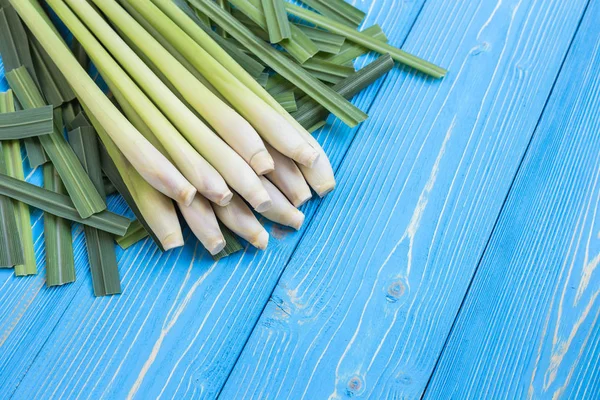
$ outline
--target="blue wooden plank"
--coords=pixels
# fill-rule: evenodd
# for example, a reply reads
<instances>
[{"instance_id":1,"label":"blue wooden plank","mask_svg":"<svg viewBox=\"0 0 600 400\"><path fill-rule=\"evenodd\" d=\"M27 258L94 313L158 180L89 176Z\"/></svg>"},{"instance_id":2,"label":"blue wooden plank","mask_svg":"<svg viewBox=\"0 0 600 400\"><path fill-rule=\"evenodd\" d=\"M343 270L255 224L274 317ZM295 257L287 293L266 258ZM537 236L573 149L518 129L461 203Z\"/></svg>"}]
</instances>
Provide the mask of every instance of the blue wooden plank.
<instances>
[{"instance_id":1,"label":"blue wooden plank","mask_svg":"<svg viewBox=\"0 0 600 400\"><path fill-rule=\"evenodd\" d=\"M14 399L46 398L52 396L70 398L82 393L91 397L123 398L134 393L140 398L170 397L193 393L210 399L218 392L233 366L285 266L303 234L268 225L272 238L270 248L263 253L250 250L215 265L191 238L185 248L159 255L151 244L145 243L119 255L124 292L120 297L93 299L84 255L77 257L78 283L64 288L63 298L50 297L47 289L25 295L26 306L21 309L22 318L8 317L5 324L13 326L10 335L0 350L3 372L0 381L0 393L15 393ZM425 0L400 3L389 0L378 4L366 1L358 6L370 12L366 24L380 23L394 44L401 45ZM340 164L357 131L346 128L336 121L316 135L337 168ZM380 87L380 81L355 100L362 109L368 109ZM319 205L319 201L312 201L304 210L309 221ZM17 284L17 280L11 279L4 285L10 287ZM373 58L368 56L360 61L359 66ZM27 337L27 346L21 346L22 337ZM391 5L395 5L395 14L387 11ZM15 303L8 301L6 308ZM52 314L46 309L56 309Z\"/></svg>"},{"instance_id":2,"label":"blue wooden plank","mask_svg":"<svg viewBox=\"0 0 600 400\"><path fill-rule=\"evenodd\" d=\"M341 167L340 190L327 198L283 275L221 394L224 399L347 398L389 399L420 398L433 369L537 123L587 2L505 0L501 1L460 1L428 0L405 46L449 68L450 72L441 85L396 71L385 83L372 109L372 117L360 132Z\"/></svg>"},{"instance_id":3,"label":"blue wooden plank","mask_svg":"<svg viewBox=\"0 0 600 400\"><path fill-rule=\"evenodd\" d=\"M425 399L468 398L509 399L548 399L553 398L600 399L600 205L600 29L600 2L591 3L512 189L499 221L426 394Z\"/></svg>"}]
</instances>

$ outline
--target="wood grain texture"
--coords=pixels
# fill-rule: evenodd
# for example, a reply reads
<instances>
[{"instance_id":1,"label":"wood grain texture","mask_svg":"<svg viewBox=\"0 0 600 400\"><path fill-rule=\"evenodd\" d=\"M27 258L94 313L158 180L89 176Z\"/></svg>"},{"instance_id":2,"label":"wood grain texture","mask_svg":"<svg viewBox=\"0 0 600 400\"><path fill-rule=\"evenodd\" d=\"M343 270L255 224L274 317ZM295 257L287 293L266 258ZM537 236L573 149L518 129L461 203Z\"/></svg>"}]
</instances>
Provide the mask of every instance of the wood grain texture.
<instances>
[{"instance_id":1,"label":"wood grain texture","mask_svg":"<svg viewBox=\"0 0 600 400\"><path fill-rule=\"evenodd\" d=\"M411 399L420 397L431 374L545 104L587 2L554 0L453 1L428 0L404 47L451 70L441 83L396 71L385 82L372 108L372 117L360 131L341 167L340 188L326 199L286 269L222 393L223 399L317 399L326 398Z\"/></svg>"},{"instance_id":2,"label":"wood grain texture","mask_svg":"<svg viewBox=\"0 0 600 400\"><path fill-rule=\"evenodd\" d=\"M511 399L600 399L600 206L600 31L597 24L600 19L600 2L591 2L576 39L515 182L489 245L426 394L425 399L466 398Z\"/></svg>"},{"instance_id":3,"label":"wood grain texture","mask_svg":"<svg viewBox=\"0 0 600 400\"><path fill-rule=\"evenodd\" d=\"M161 398L214 397L221 389L281 274L303 234L268 225L272 238L268 252L261 253L251 250L214 264L205 252L196 246L196 241L189 236L185 248L160 255L148 241L118 254L124 293L118 297L93 299L85 255L78 254L76 259L78 283L64 287L61 297L47 298L47 289L42 289L26 297L29 306L22 308L23 319L7 317L6 324L16 326L5 346L0 347L0 356L5 366L0 385L0 393L11 393L15 399L47 398L73 398L79 396L86 398ZM390 0L378 2L357 2L360 8L370 12L365 25L378 23L384 27L392 43L401 45L420 10L424 0L404 2ZM335 166L339 166L358 130L350 130L336 120L317 135ZM354 102L366 111L382 86L379 81L358 97ZM308 222L321 202L313 201L304 210ZM29 337L26 348L19 345L19 335ZM8 278L7 287L11 287L22 281ZM367 57L358 62L360 67L373 57ZM16 301L10 299L5 307L10 308ZM398 12L388 13L390 5ZM403 70L402 75L413 76Z\"/></svg>"}]
</instances>

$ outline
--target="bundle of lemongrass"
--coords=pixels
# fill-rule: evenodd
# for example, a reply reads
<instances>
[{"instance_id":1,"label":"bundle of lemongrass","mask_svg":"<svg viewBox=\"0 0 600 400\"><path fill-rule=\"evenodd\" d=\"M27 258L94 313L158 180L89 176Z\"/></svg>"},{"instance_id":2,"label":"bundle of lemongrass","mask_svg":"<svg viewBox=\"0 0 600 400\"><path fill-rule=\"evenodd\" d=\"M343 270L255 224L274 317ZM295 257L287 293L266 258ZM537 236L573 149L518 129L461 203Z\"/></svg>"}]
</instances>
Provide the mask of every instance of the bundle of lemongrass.
<instances>
[{"instance_id":1,"label":"bundle of lemongrass","mask_svg":"<svg viewBox=\"0 0 600 400\"><path fill-rule=\"evenodd\" d=\"M149 234L164 251L184 244L176 207L204 247L218 258L241 248L231 231L261 250L267 247L269 236L253 211L276 223L299 229L305 218L298 208L312 197L311 188L320 198L335 188L334 172L324 151L310 133L323 125L329 111L352 127L368 117L347 100L387 72L396 60L439 79L446 71L387 44L385 36L377 25L358 32L365 14L342 0L302 0L315 12L281 0L187 0L44 0L48 8L36 0L0 0L0 30L9 30L12 46L0 43L0 52L14 54L3 54L11 87L23 109L36 109L50 103L54 108L54 127L49 134L25 139L26 152L33 167L51 161L44 182L50 193L72 200L69 215L60 214L10 190L13 180L4 186L0 178L0 194L43 209L53 215L87 224L86 235L96 295L119 292L116 262L109 273L101 257L113 240L104 225L87 223L92 219L108 219L104 197L114 189L124 196L138 220L127 227L120 220L117 242L125 248ZM385 55L355 73L353 59L371 50ZM68 47L46 11L51 11L73 35L73 49ZM97 70L101 79L93 79L87 70ZM69 132L68 143L60 132L65 126ZM109 95L103 92L98 83L107 85ZM71 275L58 268L58 276ZM96 133L103 146L98 147Z\"/></svg>"}]
</instances>

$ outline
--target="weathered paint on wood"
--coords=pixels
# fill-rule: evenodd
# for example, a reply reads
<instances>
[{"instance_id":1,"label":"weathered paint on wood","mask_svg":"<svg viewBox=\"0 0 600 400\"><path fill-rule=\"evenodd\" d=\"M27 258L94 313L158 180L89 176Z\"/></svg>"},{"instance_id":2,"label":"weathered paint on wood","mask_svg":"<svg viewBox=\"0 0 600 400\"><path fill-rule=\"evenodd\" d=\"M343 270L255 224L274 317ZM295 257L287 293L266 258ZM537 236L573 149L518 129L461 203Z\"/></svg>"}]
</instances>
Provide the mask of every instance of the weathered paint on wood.
<instances>
[{"instance_id":1,"label":"weathered paint on wood","mask_svg":"<svg viewBox=\"0 0 600 400\"><path fill-rule=\"evenodd\" d=\"M374 398L419 397L429 378L537 122L587 1L537 0L451 1L425 0L363 0L356 3L368 13L367 24L381 23L393 44L402 44L409 34L404 48L452 69L450 74L441 84L398 67L389 78L366 91L355 101L374 118L357 130L349 130L337 122L317 135L338 170L339 189L322 202L316 201L303 209L312 223L298 234L268 225L273 238L266 254L252 250L215 264L189 235L184 248L161 255L148 240L118 254L125 294L112 298L93 299L81 230L75 229L78 282L52 290L43 287L43 276L15 280L8 271L0 271L0 397L20 399L43 398L214 398L229 378L220 398L323 398L330 394ZM36 242L37 257L43 261L43 241L38 234ZM124 211L123 202L113 197L110 209ZM595 376L579 369L572 381ZM41 214L33 213L37 233L41 231ZM270 300L271 292L291 258L290 264ZM27 179L40 182L38 175L31 170ZM255 332L238 360L255 324Z\"/></svg>"},{"instance_id":2,"label":"weathered paint on wood","mask_svg":"<svg viewBox=\"0 0 600 400\"><path fill-rule=\"evenodd\" d=\"M600 399L600 239L600 29L600 2L591 2L585 18L510 194L499 221L427 392L426 399L467 398L504 399Z\"/></svg>"},{"instance_id":3,"label":"weathered paint on wood","mask_svg":"<svg viewBox=\"0 0 600 400\"><path fill-rule=\"evenodd\" d=\"M478 263L568 49L587 2L541 1L460 1L428 0L404 47L418 52L450 69L449 75L439 84L397 71L386 81L372 109L372 115L355 140L341 168L340 189L327 198L288 265L222 393L225 399L347 398L384 399L419 398L426 385Z\"/></svg>"}]
</instances>

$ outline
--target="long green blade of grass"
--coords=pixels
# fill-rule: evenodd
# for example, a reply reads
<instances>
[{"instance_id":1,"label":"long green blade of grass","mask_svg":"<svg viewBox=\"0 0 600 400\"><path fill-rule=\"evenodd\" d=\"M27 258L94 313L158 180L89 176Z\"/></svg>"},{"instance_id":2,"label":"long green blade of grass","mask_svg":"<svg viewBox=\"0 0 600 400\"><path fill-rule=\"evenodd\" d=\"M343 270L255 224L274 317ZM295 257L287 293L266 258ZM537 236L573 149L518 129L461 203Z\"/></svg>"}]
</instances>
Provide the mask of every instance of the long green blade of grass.
<instances>
[{"instance_id":1,"label":"long green blade of grass","mask_svg":"<svg viewBox=\"0 0 600 400\"><path fill-rule=\"evenodd\" d=\"M31 206L60 217L89 226L117 235L123 235L129 226L130 220L124 217L105 210L99 213L93 215L88 218L82 218L69 197L11 177L5 174L0 174L0 194L25 203Z\"/></svg>"},{"instance_id":2,"label":"long green blade of grass","mask_svg":"<svg viewBox=\"0 0 600 400\"><path fill-rule=\"evenodd\" d=\"M394 64L393 59L388 55L380 57L376 60L337 84L332 88L341 95L349 99L374 82L393 68ZM314 126L327 118L328 112L321 106L307 96L305 96L297 101L298 111L291 115L303 126L308 129Z\"/></svg>"},{"instance_id":3,"label":"long green blade of grass","mask_svg":"<svg viewBox=\"0 0 600 400\"><path fill-rule=\"evenodd\" d=\"M286 10L285 9L284 0L261 0L266 21L267 29L269 36L270 43L278 43L285 39L290 39L292 35L291 30L291 25L288 19Z\"/></svg>"},{"instance_id":4,"label":"long green blade of grass","mask_svg":"<svg viewBox=\"0 0 600 400\"><path fill-rule=\"evenodd\" d=\"M351 62L358 57L369 52L371 50L352 42L346 40L337 54L324 57L324 60L341 65ZM378 25L374 25L365 29L361 33L369 36L376 40L383 42L387 42L387 38L381 27Z\"/></svg>"},{"instance_id":5,"label":"long green blade of grass","mask_svg":"<svg viewBox=\"0 0 600 400\"><path fill-rule=\"evenodd\" d=\"M289 13L303 20L336 34L342 35L348 40L381 54L390 54L394 60L416 69L435 78L442 78L447 72L446 70L429 62L373 38L343 24L324 16L290 3L286 3L286 8Z\"/></svg>"},{"instance_id":6,"label":"long green blade of grass","mask_svg":"<svg viewBox=\"0 0 600 400\"><path fill-rule=\"evenodd\" d=\"M0 114L0 140L15 140L44 135L50 134L53 130L53 108L49 106L31 109L9 113Z\"/></svg>"},{"instance_id":7,"label":"long green blade of grass","mask_svg":"<svg viewBox=\"0 0 600 400\"><path fill-rule=\"evenodd\" d=\"M74 257L72 243L71 225L69 221L49 213L44 213L44 236L46 248L46 285L50 287L70 283L75 281ZM64 194L64 187L56 170L52 164L45 164L43 169L44 181L44 186L47 190L59 193Z\"/></svg>"},{"instance_id":8,"label":"long green blade of grass","mask_svg":"<svg viewBox=\"0 0 600 400\"><path fill-rule=\"evenodd\" d=\"M91 227L84 227L93 286L95 296L103 296L121 293L121 287L113 236L106 232L101 231ZM104 187L97 136L93 128L85 125L87 121L76 117L71 125L74 129L68 132L69 141L75 153L101 196L105 198Z\"/></svg>"},{"instance_id":9,"label":"long green blade of grass","mask_svg":"<svg viewBox=\"0 0 600 400\"><path fill-rule=\"evenodd\" d=\"M55 127L52 134L39 137L41 143L61 178L81 217L86 218L106 209L106 205L91 181L71 148L60 131ZM44 99L25 68L21 67L7 74L7 78L11 87L24 108L37 108L45 105Z\"/></svg>"},{"instance_id":10,"label":"long green blade of grass","mask_svg":"<svg viewBox=\"0 0 600 400\"><path fill-rule=\"evenodd\" d=\"M21 202L11 200L14 205L18 236L23 249L24 263L14 265L15 275L18 276L32 275L37 274L36 259L34 247L29 206ZM23 165L21 157L21 148L18 140L12 140L2 142L3 158L5 163L7 175L23 181L25 180ZM15 112L15 107L13 94L11 90L0 94L0 112Z\"/></svg>"},{"instance_id":11,"label":"long green blade of grass","mask_svg":"<svg viewBox=\"0 0 600 400\"><path fill-rule=\"evenodd\" d=\"M320 52L328 53L333 54L337 54L341 51L342 47L345 42L345 37L338 35L319 29L298 24L296 26L306 34L317 46Z\"/></svg>"},{"instance_id":12,"label":"long green blade of grass","mask_svg":"<svg viewBox=\"0 0 600 400\"><path fill-rule=\"evenodd\" d=\"M278 43L301 64L315 55L318 51L316 44L298 28L292 25L290 28L291 32L291 37ZM267 20L260 0L253 1L245 0L231 0L229 1L263 30L263 31L268 32ZM204 11L217 25L221 26L219 22L213 18L208 12ZM196 1L191 1L192 5L196 5ZM221 27L228 31L226 25ZM235 36L230 32L230 36ZM230 14L222 13L230 16Z\"/></svg>"},{"instance_id":13,"label":"long green blade of grass","mask_svg":"<svg viewBox=\"0 0 600 400\"><path fill-rule=\"evenodd\" d=\"M366 15L364 12L358 9L344 0L300 0L305 4L322 14L336 21L357 29L364 19Z\"/></svg>"},{"instance_id":14,"label":"long green blade of grass","mask_svg":"<svg viewBox=\"0 0 600 400\"><path fill-rule=\"evenodd\" d=\"M367 115L334 91L313 77L300 66L292 62L288 58L254 35L230 15L225 13L217 7L209 0L191 0L192 4L197 7L214 21L222 26L237 40L276 71L351 127L367 119Z\"/></svg>"}]
</instances>

